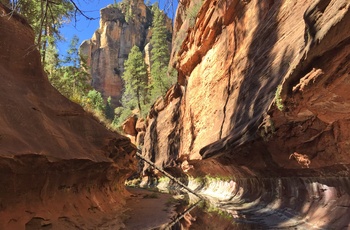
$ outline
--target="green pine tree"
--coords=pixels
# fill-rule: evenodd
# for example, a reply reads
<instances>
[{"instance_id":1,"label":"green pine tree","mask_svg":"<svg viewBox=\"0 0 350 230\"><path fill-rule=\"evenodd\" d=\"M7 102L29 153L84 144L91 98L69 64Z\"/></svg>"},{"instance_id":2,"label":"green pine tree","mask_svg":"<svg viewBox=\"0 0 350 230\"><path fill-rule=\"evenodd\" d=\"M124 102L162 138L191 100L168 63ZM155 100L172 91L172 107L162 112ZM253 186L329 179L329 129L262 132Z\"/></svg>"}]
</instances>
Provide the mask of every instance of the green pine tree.
<instances>
[{"instance_id":1,"label":"green pine tree","mask_svg":"<svg viewBox=\"0 0 350 230\"><path fill-rule=\"evenodd\" d=\"M55 72L59 66L60 65L60 61L58 51L54 42L49 42L46 51L46 59L44 64L44 68L47 73L49 77L54 75Z\"/></svg>"},{"instance_id":2,"label":"green pine tree","mask_svg":"<svg viewBox=\"0 0 350 230\"><path fill-rule=\"evenodd\" d=\"M88 91L90 87L88 84L88 74L85 68L82 68L78 48L79 42L79 38L76 36L74 36L71 41L67 55L62 63L66 65L60 66L61 62L58 58L57 50L49 44L47 54L45 69L48 74L49 79L52 85L57 89L65 96L71 100L84 106L84 98Z\"/></svg>"},{"instance_id":3,"label":"green pine tree","mask_svg":"<svg viewBox=\"0 0 350 230\"><path fill-rule=\"evenodd\" d=\"M167 33L167 29L165 23L165 15L159 8L157 3L152 6L152 10L154 15L152 25L152 37L150 41L152 47L151 52L151 63L152 61L151 70L151 82L150 86L151 94L151 100L155 101L157 97L165 94L167 90L174 81L174 79L172 79L167 75L168 69L168 65L169 61L170 53L168 46Z\"/></svg>"},{"instance_id":4,"label":"green pine tree","mask_svg":"<svg viewBox=\"0 0 350 230\"><path fill-rule=\"evenodd\" d=\"M125 61L124 66L125 71L122 77L125 84L124 89L125 89L123 94L121 103L122 103L124 110L131 111L136 108L138 109L141 116L147 109L148 102L147 87L148 78L147 71L147 67L144 61L143 56L138 46L133 46L130 52L127 60ZM117 116L121 116L121 109L116 109ZM119 120L119 124L124 121Z\"/></svg>"},{"instance_id":5,"label":"green pine tree","mask_svg":"<svg viewBox=\"0 0 350 230\"><path fill-rule=\"evenodd\" d=\"M114 117L114 112L113 107L111 103L111 97L109 96L107 100L107 102L105 108L105 116L108 120L112 121Z\"/></svg>"},{"instance_id":6,"label":"green pine tree","mask_svg":"<svg viewBox=\"0 0 350 230\"><path fill-rule=\"evenodd\" d=\"M70 43L69 48L67 52L67 56L65 58L64 63L67 64L71 65L78 68L80 65L79 47L79 37L76 35L74 35L71 40Z\"/></svg>"}]
</instances>

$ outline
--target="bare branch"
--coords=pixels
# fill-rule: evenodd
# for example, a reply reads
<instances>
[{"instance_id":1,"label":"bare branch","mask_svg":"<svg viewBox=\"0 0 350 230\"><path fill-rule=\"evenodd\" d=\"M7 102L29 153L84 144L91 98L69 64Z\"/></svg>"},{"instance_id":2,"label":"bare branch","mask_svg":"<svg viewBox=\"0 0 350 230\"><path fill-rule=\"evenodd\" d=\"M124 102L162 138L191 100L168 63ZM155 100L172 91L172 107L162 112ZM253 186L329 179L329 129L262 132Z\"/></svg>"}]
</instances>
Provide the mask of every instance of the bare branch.
<instances>
[{"instance_id":1,"label":"bare branch","mask_svg":"<svg viewBox=\"0 0 350 230\"><path fill-rule=\"evenodd\" d=\"M96 20L96 18L92 18L86 15L76 4L73 0L69 0L73 5L74 6L76 10L74 11L76 11L75 14L75 21L76 19L76 13L78 12L87 19L90 20Z\"/></svg>"},{"instance_id":2,"label":"bare branch","mask_svg":"<svg viewBox=\"0 0 350 230\"><path fill-rule=\"evenodd\" d=\"M45 20L47 23L47 17L48 7L49 3L48 0L46 0L45 3L45 9L43 9L43 5L42 3L41 9L42 13L41 18L40 28L40 32L38 36L37 44L40 46L41 41L42 37L42 32Z\"/></svg>"}]
</instances>

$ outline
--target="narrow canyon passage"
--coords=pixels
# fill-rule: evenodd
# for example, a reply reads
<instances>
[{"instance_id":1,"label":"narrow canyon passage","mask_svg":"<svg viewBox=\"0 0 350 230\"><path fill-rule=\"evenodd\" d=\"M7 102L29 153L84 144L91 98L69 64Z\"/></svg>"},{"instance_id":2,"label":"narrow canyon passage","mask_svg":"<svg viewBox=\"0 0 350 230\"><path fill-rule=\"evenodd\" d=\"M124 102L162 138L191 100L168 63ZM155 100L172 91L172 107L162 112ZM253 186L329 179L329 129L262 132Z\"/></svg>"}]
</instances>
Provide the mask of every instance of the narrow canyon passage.
<instances>
[{"instance_id":1,"label":"narrow canyon passage","mask_svg":"<svg viewBox=\"0 0 350 230\"><path fill-rule=\"evenodd\" d=\"M163 217L163 224L151 229L283 229L349 229L350 225L349 215L350 211L350 179L346 177L313 177L253 178L245 178L213 177L207 176L203 178L194 178L190 177L186 184L204 199L187 192L173 181L163 177L154 189L173 194L177 191L178 195L169 196L165 206L162 198L157 197L157 193L144 190L134 190L132 197L138 197L138 200L131 202L132 206L128 212L129 217L126 226L139 226L131 229L150 229L146 227L146 223L157 224ZM151 201L150 197L151 192L154 196L155 207L146 203ZM156 215L157 212L163 212L163 215ZM155 210L150 213L149 208ZM165 213L168 217L164 218Z\"/></svg>"},{"instance_id":2,"label":"narrow canyon passage","mask_svg":"<svg viewBox=\"0 0 350 230\"><path fill-rule=\"evenodd\" d=\"M184 178L175 178L146 159L139 153L138 158L158 171L162 176L156 184L153 177L145 177L145 181L141 182L142 187L151 187L167 193L181 193L183 197L178 200L182 205L175 205L177 213L176 217L172 216L173 221L160 227L159 229L178 229L174 226L181 226L181 229L201 229L205 226L209 229L295 229L348 229L350 225L349 215L350 211L350 178L343 176L319 176L309 177L295 176L273 177L236 177L240 174L229 174L228 171L233 168L230 164L226 167L216 163L216 168L208 170L215 160L206 163L200 162L195 166L201 169L201 165L206 165L202 173L210 172L206 175L201 177L188 176ZM212 222L206 223L205 216L213 214L217 215ZM185 215L192 216L193 212L198 218L185 219ZM215 225L222 220L224 215L225 225ZM145 218L149 220L157 217L152 215ZM145 204L141 202L139 205L142 209ZM132 220L137 223L138 216ZM209 176L215 172L218 176ZM137 204L133 209L138 211ZM143 222L141 217L139 224Z\"/></svg>"},{"instance_id":3,"label":"narrow canyon passage","mask_svg":"<svg viewBox=\"0 0 350 230\"><path fill-rule=\"evenodd\" d=\"M140 100L129 108L120 107L121 99L133 97L127 94L138 90L124 88L122 76L131 46L140 45L138 56L154 63L150 55L151 26L154 13L142 0L130 0L131 5L109 5L101 10L101 24L92 37L82 44L93 75L88 87L94 87L101 91L99 100L120 123L116 130L106 126L103 119L89 110L68 99L48 82L51 77L64 77L63 68L51 76L36 44L37 34L26 19L6 6L17 1L0 0L0 230L72 229L199 229L219 230L224 229L350 229L350 0L344 0L246 0L180 0L175 18L165 20L167 48L171 49L169 64L174 83L147 105L147 111L141 111ZM125 187L124 183L132 174L140 186L155 189L148 191ZM137 154L152 162L151 166L138 164ZM91 109L91 99L87 95L79 102ZM150 70L143 65L143 80L151 82L152 78L145 73ZM175 178L165 179L157 168L164 170ZM177 179L189 189L184 189L174 183ZM124 111L131 112L124 122ZM135 18L130 18L130 10L135 12ZM165 190L170 194L158 194ZM38 1L49 4L53 1Z\"/></svg>"}]
</instances>

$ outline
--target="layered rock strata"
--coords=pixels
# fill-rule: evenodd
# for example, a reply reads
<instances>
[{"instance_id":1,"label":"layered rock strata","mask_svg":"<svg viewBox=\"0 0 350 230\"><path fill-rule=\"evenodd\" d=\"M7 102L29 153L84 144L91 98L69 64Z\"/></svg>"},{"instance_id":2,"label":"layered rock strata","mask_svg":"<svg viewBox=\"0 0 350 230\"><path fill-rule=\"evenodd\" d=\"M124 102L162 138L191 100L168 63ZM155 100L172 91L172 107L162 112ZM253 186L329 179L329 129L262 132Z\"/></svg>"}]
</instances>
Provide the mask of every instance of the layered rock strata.
<instances>
[{"instance_id":1,"label":"layered rock strata","mask_svg":"<svg viewBox=\"0 0 350 230\"><path fill-rule=\"evenodd\" d=\"M0 103L0 229L86 229L103 225L108 218L114 218L114 222L109 222L111 226L122 226L116 212L121 211L125 193L123 183L130 172L135 168L133 154L135 150L129 139L113 132L109 131L93 117L76 104L69 101L50 85L41 65L40 60L40 55L34 44L34 33L24 19L0 4L0 76L1 80Z\"/></svg>"},{"instance_id":2,"label":"layered rock strata","mask_svg":"<svg viewBox=\"0 0 350 230\"><path fill-rule=\"evenodd\" d=\"M350 3L345 0L293 1L230 1L220 0L188 1L184 0L179 3L175 24L172 64L179 70L179 82L182 93L176 100L159 110L150 119L146 134L151 139L145 145L144 154L161 166L168 167L172 166L171 159L179 166L176 161L186 156L193 167L188 173L196 176L211 175L236 177L235 182L251 178L256 178L253 186L243 183L241 187L247 193L244 198L240 197L237 202L249 202L264 193L271 192L282 179L282 185L278 187L285 191L281 204L269 208L289 207L297 213L310 213L311 222L333 210L343 210L317 223L314 227L349 228L347 220L341 219L341 215L349 212L349 195L348 182L341 182L350 175L349 126L349 100L347 92L349 79L350 31ZM316 183L316 192L333 198L321 199L308 209L307 205L315 192L304 192ZM277 201L276 195L266 199L256 199L262 205ZM285 200L287 196L292 196L300 202L298 207ZM198 6L196 17L190 17ZM331 209L323 209L322 205L332 207ZM293 186L297 187L298 192L293 191ZM282 177L291 182L283 182ZM328 186L323 194L323 186Z\"/></svg>"}]
</instances>

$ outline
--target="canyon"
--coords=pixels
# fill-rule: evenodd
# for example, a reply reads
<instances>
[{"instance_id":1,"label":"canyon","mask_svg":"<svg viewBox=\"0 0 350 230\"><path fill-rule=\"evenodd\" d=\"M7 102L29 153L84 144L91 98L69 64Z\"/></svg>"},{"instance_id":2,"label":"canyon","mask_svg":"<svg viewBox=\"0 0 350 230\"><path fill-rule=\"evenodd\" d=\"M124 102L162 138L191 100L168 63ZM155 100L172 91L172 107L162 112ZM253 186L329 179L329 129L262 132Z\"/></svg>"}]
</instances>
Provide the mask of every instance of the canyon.
<instances>
[{"instance_id":1,"label":"canyon","mask_svg":"<svg viewBox=\"0 0 350 230\"><path fill-rule=\"evenodd\" d=\"M147 118L137 120L133 117L127 132L142 149L142 155L173 175L184 178L188 187L208 200L218 209L222 210L239 223L245 222L264 229L350 229L350 197L350 108L348 91L350 82L350 2L346 0L285 1L263 0L180 0L174 21L173 40L170 65L178 70L178 83L169 89L168 93L155 102ZM107 129L79 106L67 100L50 85L40 63L40 54L33 46L34 34L23 18L14 13L10 18L7 9L0 4L0 75L1 79L0 156L1 185L0 192L0 229L43 229L48 226L56 229L123 228L120 216L128 194L123 183L136 169L135 147L128 138ZM199 216L186 229L229 227L229 221L218 222ZM142 170L146 172L151 169L146 165Z\"/></svg>"},{"instance_id":2,"label":"canyon","mask_svg":"<svg viewBox=\"0 0 350 230\"><path fill-rule=\"evenodd\" d=\"M165 97L156 102L149 117L143 145L143 156L152 160L160 167L195 178L210 176L220 178L228 178L235 183L225 204L245 212L252 210L266 210L265 214L258 215L267 228L292 227L323 229L349 229L350 199L349 117L349 74L350 2L341 0L302 1L190 1L183 0L179 4L175 21L171 64L178 70L178 84L171 89ZM267 217L272 215L278 220L278 216L297 217L300 222L277 221L273 224ZM182 171L178 164L185 160L193 167L186 172ZM190 17L190 11L198 7L198 13L194 19ZM200 193L203 189L203 184L192 187ZM215 189L217 197L220 190L220 186Z\"/></svg>"},{"instance_id":3,"label":"canyon","mask_svg":"<svg viewBox=\"0 0 350 230\"><path fill-rule=\"evenodd\" d=\"M34 44L34 34L32 29L22 17L11 11L0 3L0 76L1 80L0 125L0 229L87 229L105 225L106 219L111 219L110 227L122 225L121 219L115 217L122 209L127 193L124 187L124 182L128 176L135 168L135 147L128 138L110 131L94 117L86 112L78 105L68 100L51 86L41 65L40 53Z\"/></svg>"}]
</instances>

